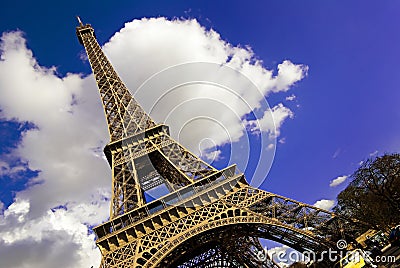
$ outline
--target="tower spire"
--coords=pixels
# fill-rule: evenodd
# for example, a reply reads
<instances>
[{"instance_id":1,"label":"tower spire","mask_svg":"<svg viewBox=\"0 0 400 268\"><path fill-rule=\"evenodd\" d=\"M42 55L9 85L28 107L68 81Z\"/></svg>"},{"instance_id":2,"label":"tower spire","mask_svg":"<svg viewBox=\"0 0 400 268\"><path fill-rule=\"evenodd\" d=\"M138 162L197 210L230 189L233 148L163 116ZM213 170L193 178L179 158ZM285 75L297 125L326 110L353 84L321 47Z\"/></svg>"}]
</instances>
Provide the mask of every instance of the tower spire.
<instances>
[{"instance_id":1,"label":"tower spire","mask_svg":"<svg viewBox=\"0 0 400 268\"><path fill-rule=\"evenodd\" d=\"M102 50L96 39L94 30L90 24L84 25L78 16L77 18L80 25L75 29L79 40L85 49L96 81L98 86L105 114L107 120L109 133L111 142L120 140L124 137L130 136L146 130L155 126L154 122L133 97L114 69Z\"/></svg>"},{"instance_id":2,"label":"tower spire","mask_svg":"<svg viewBox=\"0 0 400 268\"><path fill-rule=\"evenodd\" d=\"M77 19L80 26L83 26L83 24L79 16L76 16Z\"/></svg>"}]
</instances>

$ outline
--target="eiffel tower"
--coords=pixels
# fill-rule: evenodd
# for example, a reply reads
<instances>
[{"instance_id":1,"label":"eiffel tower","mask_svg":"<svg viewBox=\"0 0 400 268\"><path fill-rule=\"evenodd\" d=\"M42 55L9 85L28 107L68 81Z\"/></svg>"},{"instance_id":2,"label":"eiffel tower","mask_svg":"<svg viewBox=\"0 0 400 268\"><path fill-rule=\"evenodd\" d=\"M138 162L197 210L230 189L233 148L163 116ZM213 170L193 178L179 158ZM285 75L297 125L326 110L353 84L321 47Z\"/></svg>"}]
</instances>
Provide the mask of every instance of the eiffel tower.
<instances>
[{"instance_id":1,"label":"eiffel tower","mask_svg":"<svg viewBox=\"0 0 400 268\"><path fill-rule=\"evenodd\" d=\"M96 39L94 30L90 24L84 25L78 17L79 25L76 29L78 40L85 48L99 91L108 125L110 140L104 151L112 171L112 195L110 209L110 220L94 228L96 243L102 254L101 268L116 267L274 267L274 263L268 258L260 258L262 248L258 238L262 238L279 242L299 251L308 251L319 253L330 248L336 248L336 241L346 237L344 225L349 224L348 220L337 217L334 213L269 192L252 187L247 182L243 174L233 165L221 170L216 169L199 158L170 137L168 125L156 124L133 97L116 72L102 50ZM145 192L162 186L170 193L150 202L146 202Z\"/></svg>"}]
</instances>

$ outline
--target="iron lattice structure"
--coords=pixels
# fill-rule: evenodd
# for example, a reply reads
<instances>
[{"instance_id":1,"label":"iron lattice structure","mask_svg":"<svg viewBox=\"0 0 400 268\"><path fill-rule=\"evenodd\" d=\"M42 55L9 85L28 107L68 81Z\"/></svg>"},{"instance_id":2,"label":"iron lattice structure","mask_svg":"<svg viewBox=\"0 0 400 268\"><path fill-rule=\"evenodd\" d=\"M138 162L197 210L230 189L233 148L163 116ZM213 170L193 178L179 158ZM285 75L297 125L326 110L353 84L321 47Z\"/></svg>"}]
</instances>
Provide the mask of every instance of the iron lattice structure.
<instances>
[{"instance_id":1,"label":"iron lattice structure","mask_svg":"<svg viewBox=\"0 0 400 268\"><path fill-rule=\"evenodd\" d=\"M260 259L261 245L258 238L265 238L280 242L297 250L314 252L318 253L328 248L335 248L335 242L345 236L344 227L348 222L327 211L272 193L251 187L242 173L238 172L235 165L218 170L203 161L170 137L168 126L161 124L156 124L135 100L114 69L102 50L96 39L93 28L88 24L84 25L80 22L76 30L79 41L85 48L99 91L108 125L110 140L104 151L112 170L112 196L110 210L110 220L94 228L97 238L96 242L102 254L101 267L272 267L276 265L269 259ZM144 192L163 186L170 193L150 202L146 202Z\"/></svg>"}]
</instances>

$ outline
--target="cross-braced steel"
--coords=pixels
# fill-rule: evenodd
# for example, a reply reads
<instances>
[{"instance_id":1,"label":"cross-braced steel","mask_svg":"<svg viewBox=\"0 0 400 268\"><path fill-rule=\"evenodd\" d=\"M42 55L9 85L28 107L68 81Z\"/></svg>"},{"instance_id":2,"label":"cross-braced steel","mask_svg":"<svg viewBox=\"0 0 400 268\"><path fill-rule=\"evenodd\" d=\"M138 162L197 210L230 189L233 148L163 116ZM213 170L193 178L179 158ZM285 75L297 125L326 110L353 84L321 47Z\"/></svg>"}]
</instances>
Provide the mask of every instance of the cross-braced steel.
<instances>
[{"instance_id":1,"label":"cross-braced steel","mask_svg":"<svg viewBox=\"0 0 400 268\"><path fill-rule=\"evenodd\" d=\"M204 162L170 137L168 126L156 124L135 100L117 74L96 40L93 27L81 23L77 28L77 35L80 42L84 46L98 86L106 117L111 141L104 150L112 170L112 197L110 209L110 220L103 224L94 228L97 238L96 242L102 253L101 267L272 267L276 265L268 258L259 258L262 251L258 238L270 239L284 244L301 251L310 251L318 253L328 248L334 247L337 240L344 237L346 220L336 217L333 213L284 197L249 186L243 174L237 171L234 165L219 171ZM161 187L170 193L150 202L146 202L144 192L151 190L156 190Z\"/></svg>"}]
</instances>

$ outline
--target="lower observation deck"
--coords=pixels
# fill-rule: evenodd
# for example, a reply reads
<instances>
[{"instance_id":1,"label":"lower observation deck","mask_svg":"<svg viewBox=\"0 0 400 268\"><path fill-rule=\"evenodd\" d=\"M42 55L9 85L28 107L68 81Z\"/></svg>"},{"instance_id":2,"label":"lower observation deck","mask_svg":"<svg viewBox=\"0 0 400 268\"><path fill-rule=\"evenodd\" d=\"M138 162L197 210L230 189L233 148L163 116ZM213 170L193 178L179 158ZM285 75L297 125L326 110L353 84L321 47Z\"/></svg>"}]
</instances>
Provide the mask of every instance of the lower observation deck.
<instances>
[{"instance_id":1,"label":"lower observation deck","mask_svg":"<svg viewBox=\"0 0 400 268\"><path fill-rule=\"evenodd\" d=\"M247 184L243 174L238 172L236 165L233 165L206 177L163 197L115 218L105 223L94 228L95 233L97 238L96 242L102 251L110 251L144 235L169 223L175 219L179 218L179 213L187 213L202 207L219 199L220 197L225 195L237 186L239 182Z\"/></svg>"}]
</instances>

